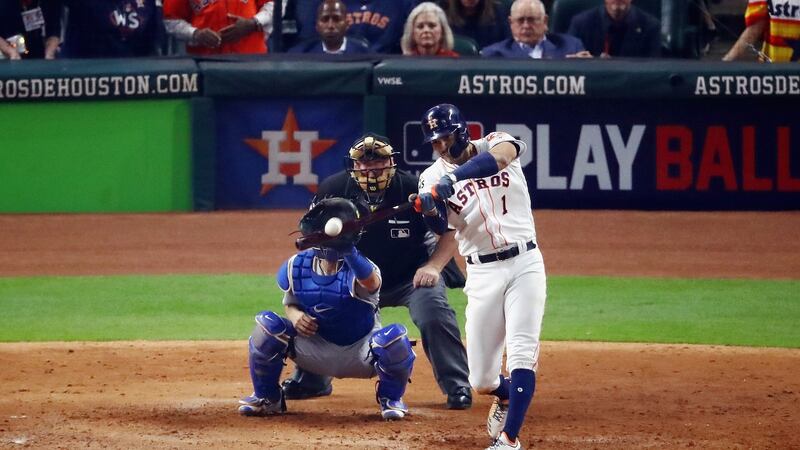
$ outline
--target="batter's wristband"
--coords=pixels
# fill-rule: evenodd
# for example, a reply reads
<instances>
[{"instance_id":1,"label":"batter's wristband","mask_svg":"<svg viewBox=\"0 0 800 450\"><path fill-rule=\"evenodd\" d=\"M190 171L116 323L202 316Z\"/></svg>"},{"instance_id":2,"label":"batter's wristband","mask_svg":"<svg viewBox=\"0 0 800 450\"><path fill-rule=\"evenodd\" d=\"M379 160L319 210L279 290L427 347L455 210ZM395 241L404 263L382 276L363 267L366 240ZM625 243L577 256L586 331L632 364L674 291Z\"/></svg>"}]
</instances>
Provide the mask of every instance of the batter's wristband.
<instances>
[{"instance_id":1,"label":"batter's wristband","mask_svg":"<svg viewBox=\"0 0 800 450\"><path fill-rule=\"evenodd\" d=\"M437 214L431 216L427 215L423 215L423 220L431 231L432 231L438 235L444 234L448 229L448 223L446 207L443 202L437 202L436 203Z\"/></svg>"},{"instance_id":2,"label":"batter's wristband","mask_svg":"<svg viewBox=\"0 0 800 450\"><path fill-rule=\"evenodd\" d=\"M487 152L483 152L472 158L464 164L451 173L456 179L458 181L475 178L484 178L495 174L499 171L499 167L493 155Z\"/></svg>"},{"instance_id":3,"label":"batter's wristband","mask_svg":"<svg viewBox=\"0 0 800 450\"><path fill-rule=\"evenodd\" d=\"M353 248L352 252L344 257L344 262L348 265L355 275L357 279L362 280L367 279L373 272L374 268L370 261L367 258L360 254L357 249Z\"/></svg>"}]
</instances>

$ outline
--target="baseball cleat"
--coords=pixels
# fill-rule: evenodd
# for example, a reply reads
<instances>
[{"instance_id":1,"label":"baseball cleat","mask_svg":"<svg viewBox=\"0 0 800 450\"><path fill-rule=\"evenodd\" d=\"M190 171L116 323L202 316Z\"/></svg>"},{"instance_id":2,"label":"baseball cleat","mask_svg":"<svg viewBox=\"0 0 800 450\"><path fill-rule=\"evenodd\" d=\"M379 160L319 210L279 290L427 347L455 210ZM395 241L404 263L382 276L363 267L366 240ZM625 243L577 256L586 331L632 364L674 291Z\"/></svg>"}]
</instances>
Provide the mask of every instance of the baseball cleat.
<instances>
[{"instance_id":1,"label":"baseball cleat","mask_svg":"<svg viewBox=\"0 0 800 450\"><path fill-rule=\"evenodd\" d=\"M462 410L469 409L472 405L472 395L469 387L462 386L455 389L452 393L447 396L447 409Z\"/></svg>"},{"instance_id":2,"label":"baseball cleat","mask_svg":"<svg viewBox=\"0 0 800 450\"><path fill-rule=\"evenodd\" d=\"M381 410L381 415L384 420L401 420L408 413L408 409L402 400L391 400L387 398L380 398L379 402Z\"/></svg>"},{"instance_id":3,"label":"baseball cleat","mask_svg":"<svg viewBox=\"0 0 800 450\"><path fill-rule=\"evenodd\" d=\"M331 395L332 391L332 386L330 383L323 386L323 387L310 386L305 386L299 381L290 378L283 381L281 388L282 388L285 398L292 400L299 400L327 396Z\"/></svg>"},{"instance_id":4,"label":"baseball cleat","mask_svg":"<svg viewBox=\"0 0 800 450\"><path fill-rule=\"evenodd\" d=\"M239 413L244 416L265 416L282 414L287 411L285 400L283 394L281 393L280 399L275 401L271 401L265 398L256 397L255 394L251 395L239 400L240 405L238 409Z\"/></svg>"},{"instance_id":5,"label":"baseball cleat","mask_svg":"<svg viewBox=\"0 0 800 450\"><path fill-rule=\"evenodd\" d=\"M508 411L508 400L503 401L496 397L491 407L490 408L487 420L487 432L492 439L498 439L505 425Z\"/></svg>"},{"instance_id":6,"label":"baseball cleat","mask_svg":"<svg viewBox=\"0 0 800 450\"><path fill-rule=\"evenodd\" d=\"M485 450L523 450L519 439L517 439L515 443L512 444L508 439L505 433L501 433L500 436Z\"/></svg>"}]
</instances>

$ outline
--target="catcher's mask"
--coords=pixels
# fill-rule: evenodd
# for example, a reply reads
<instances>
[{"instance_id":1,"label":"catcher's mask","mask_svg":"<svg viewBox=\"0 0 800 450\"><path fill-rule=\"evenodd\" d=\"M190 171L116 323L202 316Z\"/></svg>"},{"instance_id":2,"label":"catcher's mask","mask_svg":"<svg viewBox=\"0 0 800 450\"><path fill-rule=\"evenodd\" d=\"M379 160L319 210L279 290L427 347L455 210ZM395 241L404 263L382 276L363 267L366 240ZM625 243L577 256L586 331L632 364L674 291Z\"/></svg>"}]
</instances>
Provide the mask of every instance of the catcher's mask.
<instances>
[{"instance_id":1,"label":"catcher's mask","mask_svg":"<svg viewBox=\"0 0 800 450\"><path fill-rule=\"evenodd\" d=\"M329 219L336 217L344 223L360 218L360 213L354 204L348 199L334 197L321 199L311 204L309 211L304 214L299 223L299 228L303 236L318 232L323 232ZM318 246L313 248L315 256L331 261L341 259L341 252L349 250L360 238L362 229L358 229L347 232L343 232L334 238Z\"/></svg>"},{"instance_id":2,"label":"catcher's mask","mask_svg":"<svg viewBox=\"0 0 800 450\"><path fill-rule=\"evenodd\" d=\"M426 111L421 120L421 125L425 144L437 139L442 139L452 135L455 137L454 142L446 152L454 159L458 159L469 144L469 133L466 121L462 117L461 113L457 107L451 104L439 104Z\"/></svg>"},{"instance_id":3,"label":"catcher's mask","mask_svg":"<svg viewBox=\"0 0 800 450\"><path fill-rule=\"evenodd\" d=\"M396 163L393 157L399 153L394 152L388 138L376 134L368 133L354 141L345 159L347 168L350 175L367 195L369 205L373 209L379 205L396 172Z\"/></svg>"}]
</instances>

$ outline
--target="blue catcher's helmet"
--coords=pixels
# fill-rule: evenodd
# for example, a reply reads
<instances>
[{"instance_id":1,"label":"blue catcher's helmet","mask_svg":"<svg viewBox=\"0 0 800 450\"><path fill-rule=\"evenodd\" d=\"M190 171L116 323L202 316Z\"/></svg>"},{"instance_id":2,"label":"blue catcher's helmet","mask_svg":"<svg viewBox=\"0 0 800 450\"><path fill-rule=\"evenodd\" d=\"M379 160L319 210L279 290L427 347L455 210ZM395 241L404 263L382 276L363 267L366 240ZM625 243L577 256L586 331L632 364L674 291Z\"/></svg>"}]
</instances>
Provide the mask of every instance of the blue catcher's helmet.
<instances>
[{"instance_id":1,"label":"blue catcher's helmet","mask_svg":"<svg viewBox=\"0 0 800 450\"><path fill-rule=\"evenodd\" d=\"M428 143L434 140L454 135L455 139L448 152L452 158L458 158L469 144L469 133L466 121L462 117L458 108L451 104L440 104L431 108L423 115L421 125L424 137L424 142Z\"/></svg>"}]
</instances>

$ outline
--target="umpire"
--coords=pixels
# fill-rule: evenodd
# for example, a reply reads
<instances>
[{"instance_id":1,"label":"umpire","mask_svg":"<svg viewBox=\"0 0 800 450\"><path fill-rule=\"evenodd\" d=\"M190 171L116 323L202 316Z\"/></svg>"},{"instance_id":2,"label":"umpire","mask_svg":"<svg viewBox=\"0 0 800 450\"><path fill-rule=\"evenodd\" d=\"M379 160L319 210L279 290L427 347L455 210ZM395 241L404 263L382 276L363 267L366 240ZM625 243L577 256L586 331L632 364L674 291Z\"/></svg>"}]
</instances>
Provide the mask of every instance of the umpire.
<instances>
[{"instance_id":1,"label":"umpire","mask_svg":"<svg viewBox=\"0 0 800 450\"><path fill-rule=\"evenodd\" d=\"M358 250L378 265L383 279L379 307L406 306L414 323L421 332L423 348L432 366L434 375L440 388L447 396L447 408L452 409L466 409L472 406L472 398L468 378L467 359L454 311L447 302L446 287L463 287L464 277L452 259L456 246L452 231L445 234L436 243L419 213L408 210L386 220L367 226L357 246ZM318 188L317 199L331 196L348 198L372 211L401 204L418 191L418 179L414 175L396 168L395 153L387 138L376 134L368 133L355 141L346 157L347 169L325 179ZM332 391L331 378L317 375L297 367L291 377L282 383L286 399L301 399L329 395Z\"/></svg>"}]
</instances>

